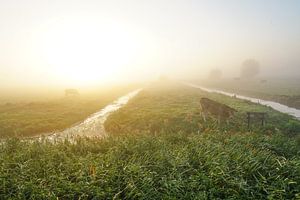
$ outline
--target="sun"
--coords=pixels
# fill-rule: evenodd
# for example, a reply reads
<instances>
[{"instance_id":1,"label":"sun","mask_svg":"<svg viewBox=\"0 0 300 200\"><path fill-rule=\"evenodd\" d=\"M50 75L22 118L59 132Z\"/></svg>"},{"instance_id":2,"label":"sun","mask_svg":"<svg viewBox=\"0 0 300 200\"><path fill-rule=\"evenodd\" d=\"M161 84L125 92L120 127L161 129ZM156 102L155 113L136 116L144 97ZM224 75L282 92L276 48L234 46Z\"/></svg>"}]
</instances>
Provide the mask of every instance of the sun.
<instances>
[{"instance_id":1,"label":"sun","mask_svg":"<svg viewBox=\"0 0 300 200\"><path fill-rule=\"evenodd\" d=\"M44 29L41 45L41 53L43 58L51 68L52 72L67 82L74 82L82 84L86 84L100 82L111 81L117 78L117 74L126 68L139 54L142 42L139 37L132 28L116 21L109 21L78 20L72 22L68 21L57 23Z\"/></svg>"}]
</instances>

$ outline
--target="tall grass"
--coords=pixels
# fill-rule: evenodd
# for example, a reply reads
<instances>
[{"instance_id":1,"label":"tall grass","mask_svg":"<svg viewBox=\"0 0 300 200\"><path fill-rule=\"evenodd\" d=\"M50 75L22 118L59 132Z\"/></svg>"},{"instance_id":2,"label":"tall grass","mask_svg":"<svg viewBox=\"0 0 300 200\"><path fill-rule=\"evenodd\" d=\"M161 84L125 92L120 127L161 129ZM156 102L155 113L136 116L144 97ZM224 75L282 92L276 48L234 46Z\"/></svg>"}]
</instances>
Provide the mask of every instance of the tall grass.
<instances>
[{"instance_id":1,"label":"tall grass","mask_svg":"<svg viewBox=\"0 0 300 200\"><path fill-rule=\"evenodd\" d=\"M219 95L210 94L197 90L184 87L167 85L159 87L155 85L144 90L124 107L109 117L105 125L110 135L104 139L84 138L78 138L75 142L65 141L50 142L46 140L42 141L21 141L17 139L10 139L0 145L0 199L295 199L300 198L300 140L290 136L298 134L298 125L291 123L293 127L287 130L284 125L293 119L287 115L281 114L269 108ZM199 98L204 96L223 102L237 109L238 113L230 123L218 125L212 117L204 123L199 114ZM247 129L243 116L248 109L255 110L263 110L269 112L268 126Z\"/></svg>"},{"instance_id":2,"label":"tall grass","mask_svg":"<svg viewBox=\"0 0 300 200\"><path fill-rule=\"evenodd\" d=\"M145 134L117 136L110 137L103 140L83 139L78 139L76 143L64 142L53 143L49 142L23 142L12 139L1 146L0 157L0 199L7 199L106 199L246 199L292 199L300 196L300 172L299 145L289 138L279 135L269 136L251 133L239 133L228 135L218 132L206 132L201 134L189 134L179 133L167 134L161 133L154 135ZM291 148L281 147L284 143Z\"/></svg>"}]
</instances>

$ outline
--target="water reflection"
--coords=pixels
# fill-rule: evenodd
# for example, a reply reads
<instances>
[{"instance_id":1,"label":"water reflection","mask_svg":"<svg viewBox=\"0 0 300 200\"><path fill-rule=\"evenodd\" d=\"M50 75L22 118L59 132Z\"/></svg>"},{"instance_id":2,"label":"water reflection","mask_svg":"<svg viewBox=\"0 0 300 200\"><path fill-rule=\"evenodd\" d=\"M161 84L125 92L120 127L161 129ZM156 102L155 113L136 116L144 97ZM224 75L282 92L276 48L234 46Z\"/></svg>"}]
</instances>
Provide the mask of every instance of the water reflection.
<instances>
[{"instance_id":1,"label":"water reflection","mask_svg":"<svg viewBox=\"0 0 300 200\"><path fill-rule=\"evenodd\" d=\"M287 106L276 102L264 100L256 98L249 97L232 93L226 92L221 90L209 88L204 87L196 84L190 83L185 82L184 84L191 87L200 89L208 92L212 92L221 94L229 96L234 96L237 98L246 100L263 105L269 106L276 110L293 116L300 120L300 110L293 108Z\"/></svg>"},{"instance_id":2,"label":"water reflection","mask_svg":"<svg viewBox=\"0 0 300 200\"><path fill-rule=\"evenodd\" d=\"M42 136L38 138L40 139L48 139L52 140L69 138L84 137L104 137L106 133L104 127L104 123L108 116L113 112L117 110L126 104L127 104L127 102L141 91L141 89L138 89L126 95L121 97L112 103L108 105L102 109L98 112L95 113L79 124L64 130L65 131L57 132L47 136Z\"/></svg>"}]
</instances>

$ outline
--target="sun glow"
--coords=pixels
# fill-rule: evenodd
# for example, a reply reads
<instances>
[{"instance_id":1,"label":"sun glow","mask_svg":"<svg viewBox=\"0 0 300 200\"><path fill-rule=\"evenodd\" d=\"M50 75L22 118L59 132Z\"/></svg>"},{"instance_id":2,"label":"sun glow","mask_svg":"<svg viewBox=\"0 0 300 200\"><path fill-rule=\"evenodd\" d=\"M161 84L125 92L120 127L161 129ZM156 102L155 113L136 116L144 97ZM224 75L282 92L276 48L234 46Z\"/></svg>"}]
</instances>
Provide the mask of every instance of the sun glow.
<instances>
[{"instance_id":1,"label":"sun glow","mask_svg":"<svg viewBox=\"0 0 300 200\"><path fill-rule=\"evenodd\" d=\"M56 21L52 26L48 26L43 31L40 44L41 53L43 58L51 68L54 74L68 82L74 82L82 84L110 81L117 79L119 74L140 55L140 52L143 47L143 40L137 32L130 26L126 26L122 23L118 23L114 21L101 21L77 19L76 23L68 21L57 23Z\"/></svg>"}]
</instances>

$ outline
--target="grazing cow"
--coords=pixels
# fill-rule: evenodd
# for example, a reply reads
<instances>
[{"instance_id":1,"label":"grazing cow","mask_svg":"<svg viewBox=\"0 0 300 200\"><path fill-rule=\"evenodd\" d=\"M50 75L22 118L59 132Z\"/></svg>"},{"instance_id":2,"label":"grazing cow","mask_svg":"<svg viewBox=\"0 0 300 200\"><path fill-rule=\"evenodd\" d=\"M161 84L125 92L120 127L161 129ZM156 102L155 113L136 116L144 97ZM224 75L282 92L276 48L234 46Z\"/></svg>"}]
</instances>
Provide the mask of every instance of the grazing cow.
<instances>
[{"instance_id":1,"label":"grazing cow","mask_svg":"<svg viewBox=\"0 0 300 200\"><path fill-rule=\"evenodd\" d=\"M74 89L66 89L65 91L65 95L66 97L71 96L75 97L73 96L79 96L79 94L78 90Z\"/></svg>"},{"instance_id":2,"label":"grazing cow","mask_svg":"<svg viewBox=\"0 0 300 200\"><path fill-rule=\"evenodd\" d=\"M226 121L228 124L228 119L234 115L234 112L236 112L236 110L224 104L222 104L220 103L207 98L201 98L200 103L202 110L202 116L205 122L208 114L210 114L214 117L217 118L219 123L222 121Z\"/></svg>"}]
</instances>

